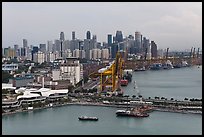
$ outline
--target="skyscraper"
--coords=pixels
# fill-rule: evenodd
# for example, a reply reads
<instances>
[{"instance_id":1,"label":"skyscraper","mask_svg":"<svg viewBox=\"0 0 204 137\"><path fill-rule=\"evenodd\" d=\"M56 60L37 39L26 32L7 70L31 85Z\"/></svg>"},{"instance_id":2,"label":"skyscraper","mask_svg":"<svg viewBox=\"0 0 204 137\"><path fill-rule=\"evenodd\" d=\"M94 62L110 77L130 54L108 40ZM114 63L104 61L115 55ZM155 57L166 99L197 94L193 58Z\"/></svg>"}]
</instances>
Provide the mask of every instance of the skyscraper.
<instances>
[{"instance_id":1,"label":"skyscraper","mask_svg":"<svg viewBox=\"0 0 204 137\"><path fill-rule=\"evenodd\" d=\"M16 54L16 56L20 56L20 50L18 45L14 45L14 50Z\"/></svg>"},{"instance_id":2,"label":"skyscraper","mask_svg":"<svg viewBox=\"0 0 204 137\"><path fill-rule=\"evenodd\" d=\"M123 40L123 38L122 31L116 31L116 35L115 40L117 42L122 42Z\"/></svg>"},{"instance_id":3,"label":"skyscraper","mask_svg":"<svg viewBox=\"0 0 204 137\"><path fill-rule=\"evenodd\" d=\"M21 56L25 56L26 55L25 52L26 51L25 48L21 48L20 50L20 54Z\"/></svg>"},{"instance_id":4,"label":"skyscraper","mask_svg":"<svg viewBox=\"0 0 204 137\"><path fill-rule=\"evenodd\" d=\"M60 35L60 41L64 41L65 40L64 36L64 32L61 32Z\"/></svg>"},{"instance_id":5,"label":"skyscraper","mask_svg":"<svg viewBox=\"0 0 204 137\"><path fill-rule=\"evenodd\" d=\"M29 50L28 45L27 39L23 39L23 47L25 51L25 57L27 57L28 53L28 48Z\"/></svg>"},{"instance_id":6,"label":"skyscraper","mask_svg":"<svg viewBox=\"0 0 204 137\"><path fill-rule=\"evenodd\" d=\"M46 52L46 44L40 44L39 46L39 50L44 53Z\"/></svg>"},{"instance_id":7,"label":"skyscraper","mask_svg":"<svg viewBox=\"0 0 204 137\"><path fill-rule=\"evenodd\" d=\"M75 40L75 31L72 31L72 40Z\"/></svg>"},{"instance_id":8,"label":"skyscraper","mask_svg":"<svg viewBox=\"0 0 204 137\"><path fill-rule=\"evenodd\" d=\"M19 47L16 43L14 46L14 50L16 50L16 52Z\"/></svg>"},{"instance_id":9,"label":"skyscraper","mask_svg":"<svg viewBox=\"0 0 204 137\"><path fill-rule=\"evenodd\" d=\"M53 42L52 41L48 41L47 44L47 48L48 52L52 52L53 50L52 51L53 47Z\"/></svg>"},{"instance_id":10,"label":"skyscraper","mask_svg":"<svg viewBox=\"0 0 204 137\"><path fill-rule=\"evenodd\" d=\"M118 51L119 50L118 43L115 43L111 44L111 58L114 59L115 58Z\"/></svg>"},{"instance_id":11,"label":"skyscraper","mask_svg":"<svg viewBox=\"0 0 204 137\"><path fill-rule=\"evenodd\" d=\"M23 48L29 47L28 46L28 44L27 39L23 39Z\"/></svg>"},{"instance_id":12,"label":"skyscraper","mask_svg":"<svg viewBox=\"0 0 204 137\"><path fill-rule=\"evenodd\" d=\"M61 45L60 48L61 46L60 50L60 54L61 52L60 57L63 57L63 46L62 48L63 44L64 40L65 40L64 36L64 32L61 32L60 35L60 41Z\"/></svg>"},{"instance_id":13,"label":"skyscraper","mask_svg":"<svg viewBox=\"0 0 204 137\"><path fill-rule=\"evenodd\" d=\"M38 50L39 50L37 46L33 46L32 53L32 62L34 59L34 54L38 52Z\"/></svg>"},{"instance_id":14,"label":"skyscraper","mask_svg":"<svg viewBox=\"0 0 204 137\"><path fill-rule=\"evenodd\" d=\"M157 46L155 42L153 41L151 41L151 54L153 58L157 58Z\"/></svg>"},{"instance_id":15,"label":"skyscraper","mask_svg":"<svg viewBox=\"0 0 204 137\"><path fill-rule=\"evenodd\" d=\"M90 31L87 31L86 35L86 39L91 39L91 35Z\"/></svg>"},{"instance_id":16,"label":"skyscraper","mask_svg":"<svg viewBox=\"0 0 204 137\"><path fill-rule=\"evenodd\" d=\"M112 44L112 34L108 34L108 45Z\"/></svg>"},{"instance_id":17,"label":"skyscraper","mask_svg":"<svg viewBox=\"0 0 204 137\"><path fill-rule=\"evenodd\" d=\"M142 48L142 43L141 39L142 41L141 37L141 33L139 32L135 32L135 47L136 51L134 52L139 53L140 53Z\"/></svg>"},{"instance_id":18,"label":"skyscraper","mask_svg":"<svg viewBox=\"0 0 204 137\"><path fill-rule=\"evenodd\" d=\"M60 40L55 40L54 43L53 50L54 52L59 51L60 51Z\"/></svg>"}]
</instances>

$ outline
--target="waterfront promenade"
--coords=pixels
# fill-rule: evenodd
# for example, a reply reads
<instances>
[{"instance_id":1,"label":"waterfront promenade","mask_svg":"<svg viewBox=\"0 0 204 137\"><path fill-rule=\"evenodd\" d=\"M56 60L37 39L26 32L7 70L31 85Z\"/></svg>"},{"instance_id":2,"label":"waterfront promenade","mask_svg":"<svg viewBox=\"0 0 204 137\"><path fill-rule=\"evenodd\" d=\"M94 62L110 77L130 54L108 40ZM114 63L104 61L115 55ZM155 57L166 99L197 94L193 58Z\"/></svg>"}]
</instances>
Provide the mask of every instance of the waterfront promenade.
<instances>
[{"instance_id":1,"label":"waterfront promenade","mask_svg":"<svg viewBox=\"0 0 204 137\"><path fill-rule=\"evenodd\" d=\"M119 104L111 103L105 104L101 102L67 102L69 103L59 104L52 104L52 106L48 106L36 108L23 110L24 109L19 109L12 112L8 112L2 113L2 117L3 115L7 115L23 112L28 112L42 109L58 107L68 105L76 105L93 106L106 107L110 107L125 108L123 109L127 108L127 104L123 103L124 104ZM188 114L186 113L197 114L202 114L202 108L201 106L201 110L186 110L180 109L177 107L178 108L171 106L173 107L167 107L155 105L150 106L152 107L152 111L156 111L169 112L184 113ZM129 108L134 108L140 106L144 106L146 105L136 104L131 104L133 105L128 105Z\"/></svg>"}]
</instances>

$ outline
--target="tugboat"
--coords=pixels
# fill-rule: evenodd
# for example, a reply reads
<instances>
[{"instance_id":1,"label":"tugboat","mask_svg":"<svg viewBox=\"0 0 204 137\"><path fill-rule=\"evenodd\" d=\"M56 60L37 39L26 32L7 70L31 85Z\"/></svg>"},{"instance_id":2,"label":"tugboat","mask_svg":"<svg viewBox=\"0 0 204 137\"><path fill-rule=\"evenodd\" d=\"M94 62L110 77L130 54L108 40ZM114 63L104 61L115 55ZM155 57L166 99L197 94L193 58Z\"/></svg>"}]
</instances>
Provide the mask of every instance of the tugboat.
<instances>
[{"instance_id":1,"label":"tugboat","mask_svg":"<svg viewBox=\"0 0 204 137\"><path fill-rule=\"evenodd\" d=\"M91 117L85 116L81 116L77 118L80 120L89 121L98 121L98 118L96 117Z\"/></svg>"}]
</instances>

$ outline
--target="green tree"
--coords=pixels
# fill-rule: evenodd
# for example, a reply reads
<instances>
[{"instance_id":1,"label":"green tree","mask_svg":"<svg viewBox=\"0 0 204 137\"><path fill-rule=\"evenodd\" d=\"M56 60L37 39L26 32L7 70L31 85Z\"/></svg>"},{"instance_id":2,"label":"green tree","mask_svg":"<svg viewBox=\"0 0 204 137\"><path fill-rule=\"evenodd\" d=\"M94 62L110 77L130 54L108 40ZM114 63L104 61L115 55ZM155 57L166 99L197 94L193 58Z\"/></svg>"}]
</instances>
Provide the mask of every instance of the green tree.
<instances>
[{"instance_id":1,"label":"green tree","mask_svg":"<svg viewBox=\"0 0 204 137\"><path fill-rule=\"evenodd\" d=\"M186 100L188 100L188 98L183 99Z\"/></svg>"},{"instance_id":2,"label":"green tree","mask_svg":"<svg viewBox=\"0 0 204 137\"><path fill-rule=\"evenodd\" d=\"M23 109L27 109L29 105L27 104L22 104L22 107Z\"/></svg>"},{"instance_id":3,"label":"green tree","mask_svg":"<svg viewBox=\"0 0 204 137\"><path fill-rule=\"evenodd\" d=\"M136 96L137 95L132 95L133 100Z\"/></svg>"},{"instance_id":4,"label":"green tree","mask_svg":"<svg viewBox=\"0 0 204 137\"><path fill-rule=\"evenodd\" d=\"M10 78L14 77L6 71L3 71L2 69L2 83L8 83Z\"/></svg>"}]
</instances>

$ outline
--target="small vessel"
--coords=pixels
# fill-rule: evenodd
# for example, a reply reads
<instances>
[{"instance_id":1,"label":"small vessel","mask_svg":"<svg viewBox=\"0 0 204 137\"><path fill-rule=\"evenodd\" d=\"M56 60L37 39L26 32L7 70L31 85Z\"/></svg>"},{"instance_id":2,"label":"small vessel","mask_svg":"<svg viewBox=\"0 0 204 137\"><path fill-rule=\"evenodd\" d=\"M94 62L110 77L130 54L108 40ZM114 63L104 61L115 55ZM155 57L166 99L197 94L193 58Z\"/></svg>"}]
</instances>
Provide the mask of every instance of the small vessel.
<instances>
[{"instance_id":1,"label":"small vessel","mask_svg":"<svg viewBox=\"0 0 204 137\"><path fill-rule=\"evenodd\" d=\"M150 115L147 113L142 112L144 113L141 112L136 112L129 110L117 110L116 113L117 116L123 116L136 117L147 117Z\"/></svg>"},{"instance_id":2,"label":"small vessel","mask_svg":"<svg viewBox=\"0 0 204 137\"><path fill-rule=\"evenodd\" d=\"M170 60L168 60L163 64L162 65L163 69L170 69L174 68Z\"/></svg>"},{"instance_id":3,"label":"small vessel","mask_svg":"<svg viewBox=\"0 0 204 137\"><path fill-rule=\"evenodd\" d=\"M182 67L181 64L176 64L172 66L175 68L181 68Z\"/></svg>"},{"instance_id":4,"label":"small vessel","mask_svg":"<svg viewBox=\"0 0 204 137\"><path fill-rule=\"evenodd\" d=\"M81 116L77 118L80 120L84 120L91 121L98 121L98 118L96 117L91 117L85 116Z\"/></svg>"},{"instance_id":5,"label":"small vessel","mask_svg":"<svg viewBox=\"0 0 204 137\"><path fill-rule=\"evenodd\" d=\"M162 64L160 63L155 63L151 65L150 66L150 70L161 70L162 68Z\"/></svg>"},{"instance_id":6,"label":"small vessel","mask_svg":"<svg viewBox=\"0 0 204 137\"><path fill-rule=\"evenodd\" d=\"M133 71L146 71L145 67L143 67L145 66L138 68Z\"/></svg>"}]
</instances>

